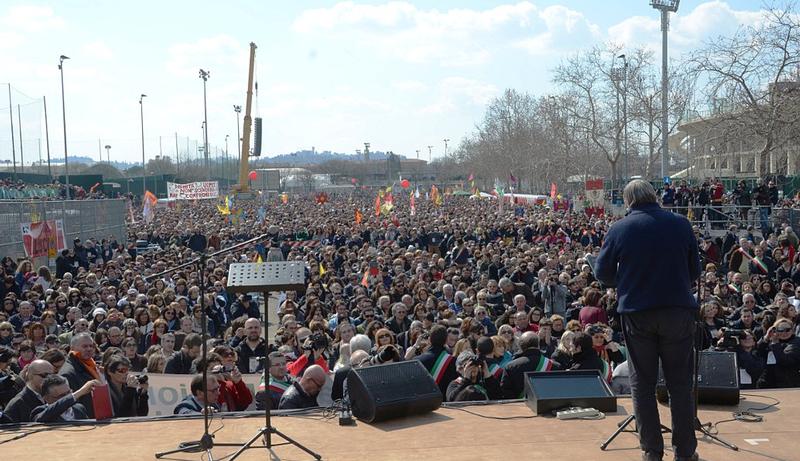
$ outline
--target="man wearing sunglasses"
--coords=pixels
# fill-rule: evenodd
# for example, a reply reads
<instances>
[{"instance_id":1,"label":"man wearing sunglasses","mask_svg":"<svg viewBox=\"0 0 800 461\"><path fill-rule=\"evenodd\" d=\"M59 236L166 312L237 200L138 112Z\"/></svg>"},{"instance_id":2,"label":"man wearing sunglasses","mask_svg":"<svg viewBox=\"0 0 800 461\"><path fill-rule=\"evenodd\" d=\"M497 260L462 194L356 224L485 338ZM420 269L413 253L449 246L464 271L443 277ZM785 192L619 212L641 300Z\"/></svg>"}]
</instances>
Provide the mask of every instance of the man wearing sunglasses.
<instances>
[{"instance_id":1,"label":"man wearing sunglasses","mask_svg":"<svg viewBox=\"0 0 800 461\"><path fill-rule=\"evenodd\" d=\"M41 396L42 388L42 384L45 378L54 373L54 368L50 363L44 360L33 360L27 367L21 375L25 382L25 386L8 404L5 411L15 422L20 423L32 421L31 416L33 409L45 403Z\"/></svg>"}]
</instances>

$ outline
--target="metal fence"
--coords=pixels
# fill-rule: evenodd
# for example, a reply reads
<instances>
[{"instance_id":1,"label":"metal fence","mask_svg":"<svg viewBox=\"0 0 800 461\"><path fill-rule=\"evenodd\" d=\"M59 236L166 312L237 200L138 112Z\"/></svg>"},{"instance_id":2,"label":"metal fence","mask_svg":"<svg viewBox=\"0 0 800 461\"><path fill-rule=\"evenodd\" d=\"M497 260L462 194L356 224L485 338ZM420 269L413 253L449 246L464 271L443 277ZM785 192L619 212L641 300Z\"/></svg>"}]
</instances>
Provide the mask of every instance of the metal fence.
<instances>
[{"instance_id":1,"label":"metal fence","mask_svg":"<svg viewBox=\"0 0 800 461\"><path fill-rule=\"evenodd\" d=\"M122 199L107 199L109 200L57 201L0 201L0 256L24 257L24 251L20 224L48 220L63 220L67 248L71 246L75 237L84 240L88 238L106 239L110 237L123 241L127 239L126 221L126 202Z\"/></svg>"}]
</instances>

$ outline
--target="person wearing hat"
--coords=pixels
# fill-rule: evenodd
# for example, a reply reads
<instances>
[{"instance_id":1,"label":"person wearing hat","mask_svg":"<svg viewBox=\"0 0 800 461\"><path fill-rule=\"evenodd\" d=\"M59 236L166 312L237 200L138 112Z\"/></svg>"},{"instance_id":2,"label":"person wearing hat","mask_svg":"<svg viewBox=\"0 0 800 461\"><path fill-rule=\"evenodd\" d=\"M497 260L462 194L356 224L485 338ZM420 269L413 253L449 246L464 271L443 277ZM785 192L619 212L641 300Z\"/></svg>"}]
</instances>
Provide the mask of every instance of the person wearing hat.
<instances>
[{"instance_id":1,"label":"person wearing hat","mask_svg":"<svg viewBox=\"0 0 800 461\"><path fill-rule=\"evenodd\" d=\"M79 266L84 268L84 269L88 270L89 266L88 251L84 246L79 238L76 238L73 243L73 250L75 259Z\"/></svg>"},{"instance_id":2,"label":"person wearing hat","mask_svg":"<svg viewBox=\"0 0 800 461\"><path fill-rule=\"evenodd\" d=\"M498 380L489 370L485 360L470 351L464 351L456 358L456 368L460 376L448 384L446 395L448 402L496 400L502 398L502 394Z\"/></svg>"}]
</instances>

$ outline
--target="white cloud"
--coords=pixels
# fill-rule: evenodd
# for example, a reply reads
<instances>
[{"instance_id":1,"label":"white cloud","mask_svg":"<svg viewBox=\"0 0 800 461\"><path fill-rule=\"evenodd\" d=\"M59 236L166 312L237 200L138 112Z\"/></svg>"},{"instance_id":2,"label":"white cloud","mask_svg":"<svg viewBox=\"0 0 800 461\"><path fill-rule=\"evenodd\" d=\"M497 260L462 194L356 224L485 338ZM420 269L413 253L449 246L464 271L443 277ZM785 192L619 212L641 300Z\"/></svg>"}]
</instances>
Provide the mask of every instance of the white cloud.
<instances>
[{"instance_id":1,"label":"white cloud","mask_svg":"<svg viewBox=\"0 0 800 461\"><path fill-rule=\"evenodd\" d=\"M425 63L434 62L444 66L478 65L487 62L491 56L489 43L495 34L505 34L527 29L537 9L533 4L527 1L495 7L487 10L453 9L445 11L434 9L423 10L410 3L396 1L378 5L365 5L347 1L338 3L332 7L308 10L300 14L293 24L293 29L300 34L321 34L327 39L342 37L376 48L380 53L413 63Z\"/></svg>"},{"instance_id":2,"label":"white cloud","mask_svg":"<svg viewBox=\"0 0 800 461\"><path fill-rule=\"evenodd\" d=\"M595 41L601 37L600 27L590 22L583 14L560 5L552 5L539 12L538 17L544 25L544 31L533 36L516 42L515 46L522 48L535 55L541 55L557 53L562 53L583 46L588 42Z\"/></svg>"},{"instance_id":3,"label":"white cloud","mask_svg":"<svg viewBox=\"0 0 800 461\"><path fill-rule=\"evenodd\" d=\"M189 74L197 74L200 68L211 70L213 78L213 69L231 66L241 66L242 62L247 63L249 59L249 49L236 39L226 34L221 34L211 37L203 38L191 43L178 43L169 47L169 60L167 64L168 71L177 76L185 76Z\"/></svg>"},{"instance_id":4,"label":"white cloud","mask_svg":"<svg viewBox=\"0 0 800 461\"><path fill-rule=\"evenodd\" d=\"M442 80L439 85L439 96L434 102L422 108L421 111L424 114L439 114L456 111L461 107L467 106L482 107L486 104L499 93L498 88L493 84L470 79L462 77L449 77Z\"/></svg>"},{"instance_id":5,"label":"white cloud","mask_svg":"<svg viewBox=\"0 0 800 461\"><path fill-rule=\"evenodd\" d=\"M733 34L739 27L756 24L764 18L764 13L760 11L753 11L735 10L725 2L716 0L700 4L692 10L684 12L680 11L670 15L670 28L669 35L670 45L677 52L693 49L701 45L702 40L718 36ZM630 17L608 28L609 40L630 46L643 45L655 50L660 50L661 42L660 17L654 9L652 16L636 16Z\"/></svg>"},{"instance_id":6,"label":"white cloud","mask_svg":"<svg viewBox=\"0 0 800 461\"><path fill-rule=\"evenodd\" d=\"M43 6L25 5L21 5L10 8L5 16L0 19L0 23L4 24L7 28L18 30L24 32L49 32L64 27L64 20L56 15L52 8Z\"/></svg>"}]
</instances>

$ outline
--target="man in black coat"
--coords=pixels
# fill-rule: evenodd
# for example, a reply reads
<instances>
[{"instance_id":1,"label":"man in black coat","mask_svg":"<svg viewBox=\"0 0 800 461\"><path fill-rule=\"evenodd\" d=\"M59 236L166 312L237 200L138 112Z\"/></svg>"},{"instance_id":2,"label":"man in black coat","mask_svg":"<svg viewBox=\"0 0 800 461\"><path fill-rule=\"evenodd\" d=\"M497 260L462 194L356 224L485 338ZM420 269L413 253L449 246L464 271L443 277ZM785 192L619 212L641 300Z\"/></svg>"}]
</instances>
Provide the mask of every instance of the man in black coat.
<instances>
[{"instance_id":1,"label":"man in black coat","mask_svg":"<svg viewBox=\"0 0 800 461\"><path fill-rule=\"evenodd\" d=\"M450 383L458 377L458 375L455 364L455 358L449 353L445 347L448 335L447 328L441 325L436 325L431 328L430 335L430 346L428 350L415 359L419 360L432 375L442 394L443 399L446 399L447 389Z\"/></svg>"},{"instance_id":2,"label":"man in black coat","mask_svg":"<svg viewBox=\"0 0 800 461\"><path fill-rule=\"evenodd\" d=\"M672 442L675 447L675 459L680 461L697 459L694 408L692 393L693 339L698 304L692 292L692 283L701 274L698 243L688 220L662 209L657 202L656 193L648 182L636 178L624 188L623 197L629 211L626 217L611 226L595 264L595 276L607 286L617 288L618 306L627 347L633 405L639 430L640 442L644 460L662 460L664 445L655 393L660 358L664 369L672 416Z\"/></svg>"},{"instance_id":3,"label":"man in black coat","mask_svg":"<svg viewBox=\"0 0 800 461\"><path fill-rule=\"evenodd\" d=\"M189 239L187 246L191 249L196 252L203 252L207 247L207 239L201 232L200 228L198 227L194 229L194 232Z\"/></svg>"},{"instance_id":4,"label":"man in black coat","mask_svg":"<svg viewBox=\"0 0 800 461\"><path fill-rule=\"evenodd\" d=\"M77 391L83 387L87 382L98 379L100 375L93 358L95 352L96 346L91 336L87 333L82 333L73 336L70 342L70 351L59 373L62 376L68 381L70 389ZM83 395L79 396L78 402L84 406L90 419L94 417L94 410L92 402L91 392Z\"/></svg>"},{"instance_id":5,"label":"man in black coat","mask_svg":"<svg viewBox=\"0 0 800 461\"><path fill-rule=\"evenodd\" d=\"M42 360L35 360L28 365L23 374L23 379L25 379L25 387L13 398L12 398L4 410L15 422L20 423L28 422L32 421L31 414L34 408L43 404L44 402L41 397L41 389L42 383L46 377L54 372L54 368L49 362Z\"/></svg>"},{"instance_id":6,"label":"man in black coat","mask_svg":"<svg viewBox=\"0 0 800 461\"><path fill-rule=\"evenodd\" d=\"M84 397L90 395L95 386L101 383L96 380L88 381L76 391L72 392L67 381L63 376L55 375L50 375L42 383L42 396L45 403L33 409L31 416L33 421L42 423L55 422L66 422L77 420L89 419L86 408L78 401Z\"/></svg>"},{"instance_id":7,"label":"man in black coat","mask_svg":"<svg viewBox=\"0 0 800 461\"><path fill-rule=\"evenodd\" d=\"M522 334L519 339L519 344L521 351L515 355L513 360L506 365L504 374L501 381L501 389L505 398L514 399L521 398L524 392L524 373L534 371L548 371L561 369L561 366L557 363L544 356L539 349L539 339L537 333L529 331Z\"/></svg>"},{"instance_id":8,"label":"man in black coat","mask_svg":"<svg viewBox=\"0 0 800 461\"><path fill-rule=\"evenodd\" d=\"M279 409L293 409L310 408L318 406L317 401L317 397L320 391L325 384L326 379L326 375L323 369L317 365L312 365L306 369L301 379L295 382L282 394L279 404Z\"/></svg>"},{"instance_id":9,"label":"man in black coat","mask_svg":"<svg viewBox=\"0 0 800 461\"><path fill-rule=\"evenodd\" d=\"M200 355L203 340L201 336L195 333L189 333L185 338L180 350L174 353L167 361L165 365L164 373L171 374L192 374L192 362Z\"/></svg>"}]
</instances>

